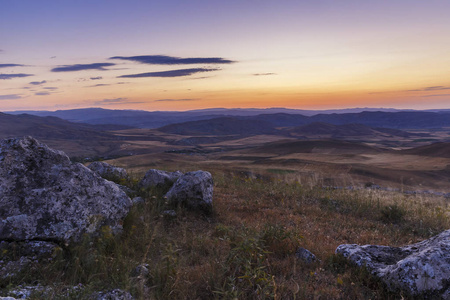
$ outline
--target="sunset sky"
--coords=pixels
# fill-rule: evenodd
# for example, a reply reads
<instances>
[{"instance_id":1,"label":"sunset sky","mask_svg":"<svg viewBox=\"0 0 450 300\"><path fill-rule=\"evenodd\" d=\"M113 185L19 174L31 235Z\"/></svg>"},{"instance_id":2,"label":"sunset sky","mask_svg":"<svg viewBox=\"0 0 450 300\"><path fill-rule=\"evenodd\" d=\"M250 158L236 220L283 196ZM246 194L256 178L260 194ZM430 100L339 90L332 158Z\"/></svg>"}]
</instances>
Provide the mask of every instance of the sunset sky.
<instances>
[{"instance_id":1,"label":"sunset sky","mask_svg":"<svg viewBox=\"0 0 450 300\"><path fill-rule=\"evenodd\" d=\"M21 110L50 110L95 107L112 109L183 110L219 107L253 107L257 108L282 107L305 109L320 109L362 107L383 107L419 109L450 108L450 0L339 0L279 0L176 1L98 0L0 0L0 111Z\"/></svg>"}]
</instances>

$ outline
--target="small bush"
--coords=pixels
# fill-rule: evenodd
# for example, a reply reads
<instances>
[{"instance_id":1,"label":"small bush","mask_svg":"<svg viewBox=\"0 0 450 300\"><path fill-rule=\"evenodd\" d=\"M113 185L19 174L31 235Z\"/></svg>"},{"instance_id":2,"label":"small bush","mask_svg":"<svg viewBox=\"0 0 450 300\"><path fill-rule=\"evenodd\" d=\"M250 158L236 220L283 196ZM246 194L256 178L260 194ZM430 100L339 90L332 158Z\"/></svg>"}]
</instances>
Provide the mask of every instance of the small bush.
<instances>
[{"instance_id":1,"label":"small bush","mask_svg":"<svg viewBox=\"0 0 450 300\"><path fill-rule=\"evenodd\" d=\"M395 204L394 205L386 206L382 207L380 213L381 211L381 220L387 223L392 223L397 224L403 221L405 213L404 209L399 206Z\"/></svg>"}]
</instances>

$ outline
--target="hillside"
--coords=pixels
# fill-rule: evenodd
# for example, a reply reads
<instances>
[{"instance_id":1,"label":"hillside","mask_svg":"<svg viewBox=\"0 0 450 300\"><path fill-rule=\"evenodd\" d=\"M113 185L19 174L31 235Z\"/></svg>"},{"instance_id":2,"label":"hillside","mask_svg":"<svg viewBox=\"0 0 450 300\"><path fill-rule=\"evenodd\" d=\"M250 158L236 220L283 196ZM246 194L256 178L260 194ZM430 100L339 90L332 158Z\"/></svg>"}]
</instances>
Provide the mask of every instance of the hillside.
<instances>
[{"instance_id":1,"label":"hillside","mask_svg":"<svg viewBox=\"0 0 450 300\"><path fill-rule=\"evenodd\" d=\"M278 108L264 109L209 109L179 112L164 111L110 110L99 108L87 108L81 109L50 111L17 111L8 113L15 114L26 113L41 116L52 116L62 118L70 121L94 124L116 124L142 128L156 128L176 123L204 120L222 117L231 117L243 120L255 120L268 122L277 127L288 127L299 126L317 122L327 123L336 125L351 124L357 123L372 127L403 128L441 128L450 126L450 111L400 111L385 109L372 109L368 108L362 109L331 110L323 111L298 110Z\"/></svg>"},{"instance_id":2,"label":"hillside","mask_svg":"<svg viewBox=\"0 0 450 300\"><path fill-rule=\"evenodd\" d=\"M315 122L307 125L299 126L286 130L287 133L292 136L327 136L331 138L345 138L350 137L373 138L395 137L396 136L404 138L415 136L424 136L423 134L411 133L402 130L383 128L373 128L360 124L353 124L335 125L327 123Z\"/></svg>"},{"instance_id":3,"label":"hillside","mask_svg":"<svg viewBox=\"0 0 450 300\"><path fill-rule=\"evenodd\" d=\"M269 122L263 121L245 120L228 117L223 117L206 120L196 121L174 124L162 127L157 130L167 133L185 135L235 135L244 136L262 134L273 134L278 131Z\"/></svg>"},{"instance_id":4,"label":"hillside","mask_svg":"<svg viewBox=\"0 0 450 300\"><path fill-rule=\"evenodd\" d=\"M255 147L251 152L258 153L267 153L281 155L285 155L295 153L313 153L324 149L328 152L340 152L350 154L364 153L365 154L385 152L386 150L370 146L361 143L332 140L317 140L305 141L301 141L284 141L269 143L259 147Z\"/></svg>"},{"instance_id":5,"label":"hillside","mask_svg":"<svg viewBox=\"0 0 450 300\"><path fill-rule=\"evenodd\" d=\"M440 143L435 143L428 145L418 147L401 151L402 153L407 154L436 157L450 158L450 142L438 142Z\"/></svg>"},{"instance_id":6,"label":"hillside","mask_svg":"<svg viewBox=\"0 0 450 300\"><path fill-rule=\"evenodd\" d=\"M85 124L74 123L54 117L40 117L26 114L18 115L12 115L0 113L0 138L12 137L30 135L39 138L66 139L68 140L81 139L113 138L114 136L104 131L107 130L112 130L123 129L126 127L117 125L109 126L96 126Z\"/></svg>"}]
</instances>

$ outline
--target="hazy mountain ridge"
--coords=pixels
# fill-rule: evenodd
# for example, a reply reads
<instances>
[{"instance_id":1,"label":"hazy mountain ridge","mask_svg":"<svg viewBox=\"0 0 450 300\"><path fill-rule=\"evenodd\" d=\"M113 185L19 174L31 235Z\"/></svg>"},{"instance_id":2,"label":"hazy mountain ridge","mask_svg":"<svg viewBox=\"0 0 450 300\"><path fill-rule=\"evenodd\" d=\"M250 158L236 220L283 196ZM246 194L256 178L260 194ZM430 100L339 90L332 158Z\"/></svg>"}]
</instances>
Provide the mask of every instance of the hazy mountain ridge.
<instances>
[{"instance_id":1,"label":"hazy mountain ridge","mask_svg":"<svg viewBox=\"0 0 450 300\"><path fill-rule=\"evenodd\" d=\"M51 111L26 111L26 113L39 116L54 116L74 122L81 122L91 124L114 124L142 128L157 128L172 124L225 117L253 120L267 121L278 127L288 127L304 125L316 122L323 122L338 125L356 123L374 127L405 128L429 128L450 126L450 110L434 111L402 111L393 109L359 108L338 110L318 111L300 110L280 108L260 109L225 109L221 108L178 112L158 111L110 110L99 108L87 108L79 109ZM9 114L16 114L25 113L23 111L9 112Z\"/></svg>"}]
</instances>

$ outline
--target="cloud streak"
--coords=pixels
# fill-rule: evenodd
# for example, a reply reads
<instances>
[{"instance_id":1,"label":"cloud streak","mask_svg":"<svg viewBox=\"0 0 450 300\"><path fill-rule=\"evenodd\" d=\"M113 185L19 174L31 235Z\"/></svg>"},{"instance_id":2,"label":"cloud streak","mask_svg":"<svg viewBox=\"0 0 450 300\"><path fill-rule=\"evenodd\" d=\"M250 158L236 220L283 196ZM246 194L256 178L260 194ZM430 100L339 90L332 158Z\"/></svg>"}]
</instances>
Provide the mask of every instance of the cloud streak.
<instances>
[{"instance_id":1,"label":"cloud streak","mask_svg":"<svg viewBox=\"0 0 450 300\"><path fill-rule=\"evenodd\" d=\"M153 72L134 74L118 76L118 78L134 78L153 77L178 77L189 76L193 74L204 72L208 72L220 70L219 69L197 68L191 68L189 69L182 69L165 71L157 72Z\"/></svg>"},{"instance_id":2,"label":"cloud streak","mask_svg":"<svg viewBox=\"0 0 450 300\"><path fill-rule=\"evenodd\" d=\"M24 77L33 76L33 74L26 74L22 73L18 73L16 74L0 74L0 80L8 80L14 78L20 78Z\"/></svg>"},{"instance_id":3,"label":"cloud streak","mask_svg":"<svg viewBox=\"0 0 450 300\"><path fill-rule=\"evenodd\" d=\"M429 86L431 87L427 87L419 89L407 90L407 92L414 92L431 91L449 90L450 90L450 86Z\"/></svg>"},{"instance_id":4,"label":"cloud streak","mask_svg":"<svg viewBox=\"0 0 450 300\"><path fill-rule=\"evenodd\" d=\"M450 96L450 94L434 94L430 95L425 95L421 97L439 97L448 96L446 97Z\"/></svg>"},{"instance_id":5,"label":"cloud streak","mask_svg":"<svg viewBox=\"0 0 450 300\"><path fill-rule=\"evenodd\" d=\"M0 95L0 100L13 100L20 99L22 98L20 94L7 94L5 95Z\"/></svg>"},{"instance_id":6,"label":"cloud streak","mask_svg":"<svg viewBox=\"0 0 450 300\"><path fill-rule=\"evenodd\" d=\"M155 102L183 102L192 101L199 100L197 99L159 99L157 100L152 101Z\"/></svg>"},{"instance_id":7,"label":"cloud streak","mask_svg":"<svg viewBox=\"0 0 450 300\"><path fill-rule=\"evenodd\" d=\"M83 64L65 65L61 66L51 69L52 72L69 72L87 70L98 70L103 71L108 70L104 68L116 65L113 63L93 63L91 64Z\"/></svg>"},{"instance_id":8,"label":"cloud streak","mask_svg":"<svg viewBox=\"0 0 450 300\"><path fill-rule=\"evenodd\" d=\"M275 73L257 73L253 74L253 76L263 76L278 75Z\"/></svg>"},{"instance_id":9,"label":"cloud streak","mask_svg":"<svg viewBox=\"0 0 450 300\"><path fill-rule=\"evenodd\" d=\"M120 97L121 98L105 99L94 102L94 105L105 105L124 104L140 104L145 102L133 102L128 100L128 98L124 98Z\"/></svg>"},{"instance_id":10,"label":"cloud streak","mask_svg":"<svg viewBox=\"0 0 450 300\"><path fill-rule=\"evenodd\" d=\"M48 81L44 80L42 81L35 81L29 82L29 84L34 85L41 85L46 83Z\"/></svg>"},{"instance_id":11,"label":"cloud streak","mask_svg":"<svg viewBox=\"0 0 450 300\"><path fill-rule=\"evenodd\" d=\"M142 56L116 56L108 58L110 59L116 59L132 61L141 63L145 64L160 65L177 65L200 64L230 64L235 62L233 61L218 57L207 57L185 58L175 57L163 55L144 55Z\"/></svg>"},{"instance_id":12,"label":"cloud streak","mask_svg":"<svg viewBox=\"0 0 450 300\"><path fill-rule=\"evenodd\" d=\"M40 96L44 96L49 95L52 93L48 92L36 92L35 95Z\"/></svg>"},{"instance_id":13,"label":"cloud streak","mask_svg":"<svg viewBox=\"0 0 450 300\"><path fill-rule=\"evenodd\" d=\"M0 64L0 68L14 67L23 66L25 65L21 64Z\"/></svg>"}]
</instances>

